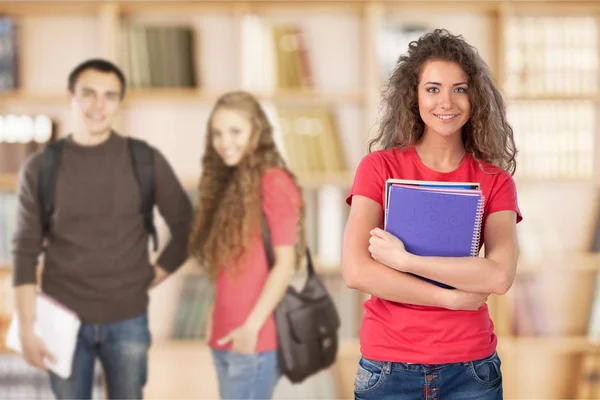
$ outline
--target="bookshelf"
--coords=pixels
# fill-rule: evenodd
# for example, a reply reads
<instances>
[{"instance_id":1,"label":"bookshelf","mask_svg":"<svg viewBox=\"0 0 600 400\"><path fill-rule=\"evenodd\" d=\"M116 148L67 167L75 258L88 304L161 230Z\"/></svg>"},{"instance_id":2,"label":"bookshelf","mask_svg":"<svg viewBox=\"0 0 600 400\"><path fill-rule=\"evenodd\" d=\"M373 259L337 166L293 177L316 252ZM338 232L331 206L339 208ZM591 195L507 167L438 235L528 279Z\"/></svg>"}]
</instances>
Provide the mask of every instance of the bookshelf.
<instances>
[{"instance_id":1,"label":"bookshelf","mask_svg":"<svg viewBox=\"0 0 600 400\"><path fill-rule=\"evenodd\" d=\"M589 334L594 324L592 311L597 300L597 273L600 268L600 254L590 252L589 243L595 229L593 217L597 208L599 175L597 166L600 159L598 121L600 101L598 86L598 29L600 21L597 5L580 2L563 3L551 8L529 3L523 6L512 3L503 5L500 11L502 30L498 77L505 91L510 121L514 128L520 161L516 179L523 211L529 226L518 227L521 253L515 285L507 295L498 299L497 310L500 315L497 329L502 336L499 349L505 354L504 364L511 384L506 390L507 397L573 398L578 395L577 385L585 386L586 380L578 373L587 358L598 350L598 344ZM536 392L533 381L551 383ZM550 355L543 364L536 360L543 352ZM550 222L555 226L547 230ZM573 64L573 57L580 61Z\"/></svg>"},{"instance_id":2,"label":"bookshelf","mask_svg":"<svg viewBox=\"0 0 600 400\"><path fill-rule=\"evenodd\" d=\"M593 229L589 216L597 203L595 194L600 187L600 134L597 123L600 98L597 82L577 92L561 90L516 91L510 80L519 75L514 68L514 49L519 48L509 29L522 18L585 18L591 25L600 23L600 4L581 1L536 2L470 1L356 1L352 2L248 1L121 1L103 2L39 1L1 1L0 13L14 17L19 26L21 86L15 91L0 93L0 113L50 113L59 123L59 136L69 131L65 81L70 68L85 58L97 56L119 61L119 29L128 24L186 25L192 27L198 38L194 50L198 87L130 89L116 128L149 141L164 153L187 188L196 188L206 119L213 103L222 92L242 87L243 24L249 14L274 24L298 24L307 40L314 83L311 89L253 90L265 104L288 109L329 107L337 119L339 141L346 159L345 172L299 174L299 181L306 191L311 215L317 215L308 226L314 237L311 241L336 247L343 228L336 223L344 217L340 204L352 181L354 168L365 152L367 139L374 135L382 76L378 51L381 29L419 25L429 28L442 27L461 34L476 47L491 66L497 82L503 87L523 149L518 160L525 169L542 151L526 145L550 138L550 128L561 123L560 118L545 130L531 128L526 118L513 112L524 107L528 110L545 104L572 105L592 121L584 127L571 128L588 142L570 153L564 164L585 160L582 174L544 167L516 176L522 210L531 230L518 232L527 242L533 236L540 236L542 244L524 243L518 270L519 277L562 273L565 278L592 279L600 265L600 256L589 253L585 244ZM491 296L490 308L499 336L507 398L529 398L533 387L543 385L542 377L525 374L529 381L518 374L541 367L539 354L547 351L553 356L543 365L556 368L563 363L577 367L583 354L592 349L598 350L583 331L550 336L515 336L514 331L515 289L503 297ZM204 348L202 343L181 344L170 341L168 331L177 302L185 274L194 268L188 267L152 292L151 327L162 347L156 351L164 356ZM348 337L343 344L336 372L343 397L350 398L359 350L357 341ZM556 377L557 382L570 379L571 387L553 385L533 397L574 397L575 377ZM17 180L16 174L0 174L0 191L14 191ZM328 267L321 269L322 274L340 279L335 260L324 257ZM599 61L589 54L599 42L589 39L590 45L577 50L592 58L591 65ZM565 155L546 151L543 155L552 163ZM334 236L320 218L333 216ZM545 72L536 63L529 76ZM362 311L357 300L355 316L358 320ZM598 67L589 67L590 75L599 74ZM558 245L548 232L563 238ZM560 50L570 55L574 50L563 46ZM530 47L544 53L548 46ZM566 134L557 143L570 143ZM0 275L10 273L0 268Z\"/></svg>"}]
</instances>

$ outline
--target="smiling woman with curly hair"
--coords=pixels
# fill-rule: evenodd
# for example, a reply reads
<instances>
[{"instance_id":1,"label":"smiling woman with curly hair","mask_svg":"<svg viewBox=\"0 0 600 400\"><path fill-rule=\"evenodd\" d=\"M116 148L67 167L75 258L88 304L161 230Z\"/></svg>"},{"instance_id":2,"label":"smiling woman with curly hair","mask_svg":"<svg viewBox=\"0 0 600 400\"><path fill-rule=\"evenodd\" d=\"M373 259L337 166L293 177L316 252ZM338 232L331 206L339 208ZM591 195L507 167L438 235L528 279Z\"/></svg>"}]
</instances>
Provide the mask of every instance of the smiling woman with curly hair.
<instances>
[{"instance_id":1,"label":"smiling woman with curly hair","mask_svg":"<svg viewBox=\"0 0 600 400\"><path fill-rule=\"evenodd\" d=\"M382 119L379 133L370 144L370 152L359 164L347 202L351 208L345 231L342 252L342 270L346 285L372 295L366 302L360 337L362 354L355 380L355 399L399 400L423 398L495 400L502 399L502 377L496 347L497 341L486 303L489 294L504 294L511 286L515 275L517 256L516 224L522 219L518 205L515 183L512 178L516 165L513 132L506 119L505 105L487 66L476 50L463 39L444 30L435 30L410 43L407 53L401 56L384 90ZM430 181L478 183L485 201L481 241L485 244L485 257L444 257L422 256L409 253L400 239L383 230L385 183L390 178Z\"/></svg>"},{"instance_id":2,"label":"smiling woman with curly hair","mask_svg":"<svg viewBox=\"0 0 600 400\"><path fill-rule=\"evenodd\" d=\"M304 208L300 189L275 145L272 128L263 109L253 96L245 92L232 92L224 95L218 100L208 120L205 151L202 162L203 170L199 185L199 201L189 245L191 254L216 282L214 309L209 314L209 345L212 349L218 376L221 398L260 399L270 398L279 376L277 361L277 337L273 312L285 292L297 266L303 261L306 248L304 236ZM275 259L275 265L269 270L261 233L261 223L263 214L269 228Z\"/></svg>"}]
</instances>

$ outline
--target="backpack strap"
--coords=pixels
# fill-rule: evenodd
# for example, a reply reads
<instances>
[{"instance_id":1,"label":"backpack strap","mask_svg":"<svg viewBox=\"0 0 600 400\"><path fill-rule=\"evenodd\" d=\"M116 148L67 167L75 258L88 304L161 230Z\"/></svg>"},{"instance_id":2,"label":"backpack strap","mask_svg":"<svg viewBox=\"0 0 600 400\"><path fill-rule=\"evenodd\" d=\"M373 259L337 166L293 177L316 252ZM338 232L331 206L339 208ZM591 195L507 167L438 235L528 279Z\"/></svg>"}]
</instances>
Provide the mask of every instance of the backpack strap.
<instances>
[{"instance_id":1,"label":"backpack strap","mask_svg":"<svg viewBox=\"0 0 600 400\"><path fill-rule=\"evenodd\" d=\"M38 199L41 211L41 221L42 233L44 237L49 235L51 218L55 207L55 188L62 150L64 145L65 139L60 139L47 145L42 153L42 163L40 171L38 186Z\"/></svg>"},{"instance_id":2,"label":"backpack strap","mask_svg":"<svg viewBox=\"0 0 600 400\"><path fill-rule=\"evenodd\" d=\"M148 233L152 238L154 251L158 250L158 238L156 229L154 223L154 215L153 210L155 202L156 184L155 180L154 153L153 149L144 141L129 137L128 139L129 149L131 154L134 172L139 185L141 198L141 212L143 216L146 229Z\"/></svg>"},{"instance_id":3,"label":"backpack strap","mask_svg":"<svg viewBox=\"0 0 600 400\"><path fill-rule=\"evenodd\" d=\"M275 263L275 259L274 250L272 246L271 240L271 236L270 231L267 220L266 215L262 211L261 218L261 234L263 239L265 252L269 268L269 270L272 269ZM311 256L310 251L307 246L306 252L307 262L307 267L309 275L310 276L315 274L314 267Z\"/></svg>"},{"instance_id":4,"label":"backpack strap","mask_svg":"<svg viewBox=\"0 0 600 400\"><path fill-rule=\"evenodd\" d=\"M264 244L264 248L269 268L270 269L274 266L275 262L274 250L271 243L271 238L270 231L264 211L261 215L261 232Z\"/></svg>"}]
</instances>

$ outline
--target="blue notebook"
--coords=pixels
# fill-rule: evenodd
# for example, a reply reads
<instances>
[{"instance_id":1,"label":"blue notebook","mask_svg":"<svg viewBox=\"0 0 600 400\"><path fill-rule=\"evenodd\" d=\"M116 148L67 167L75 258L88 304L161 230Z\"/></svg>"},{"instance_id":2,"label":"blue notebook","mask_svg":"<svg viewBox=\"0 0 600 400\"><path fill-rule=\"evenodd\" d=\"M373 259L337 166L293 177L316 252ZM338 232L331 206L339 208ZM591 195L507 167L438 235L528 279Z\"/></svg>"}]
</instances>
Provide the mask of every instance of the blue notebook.
<instances>
[{"instance_id":1,"label":"blue notebook","mask_svg":"<svg viewBox=\"0 0 600 400\"><path fill-rule=\"evenodd\" d=\"M457 257L478 256L484 201L480 190L442 187L434 188L426 186L391 185L386 206L386 223L385 230L402 240L408 253L424 256ZM421 277L421 278L445 288L453 288L450 286Z\"/></svg>"}]
</instances>

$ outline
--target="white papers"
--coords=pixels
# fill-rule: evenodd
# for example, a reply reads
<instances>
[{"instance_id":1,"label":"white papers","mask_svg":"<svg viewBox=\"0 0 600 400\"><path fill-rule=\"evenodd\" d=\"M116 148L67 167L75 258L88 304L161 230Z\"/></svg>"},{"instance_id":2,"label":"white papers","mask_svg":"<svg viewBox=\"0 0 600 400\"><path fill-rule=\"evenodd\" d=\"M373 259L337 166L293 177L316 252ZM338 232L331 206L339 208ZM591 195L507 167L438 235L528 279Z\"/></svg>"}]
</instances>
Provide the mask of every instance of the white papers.
<instances>
[{"instance_id":1,"label":"white papers","mask_svg":"<svg viewBox=\"0 0 600 400\"><path fill-rule=\"evenodd\" d=\"M49 369L62 378L67 379L70 377L72 368L73 358L76 346L78 334L81 323L76 314L56 301L44 294L38 293L36 300L36 316L34 326L34 332L42 341L54 356L56 360L55 365L45 358L44 363ZM10 325L6 340L6 346L11 349L22 354L22 349L20 341L19 324L18 317L15 313Z\"/></svg>"}]
</instances>

